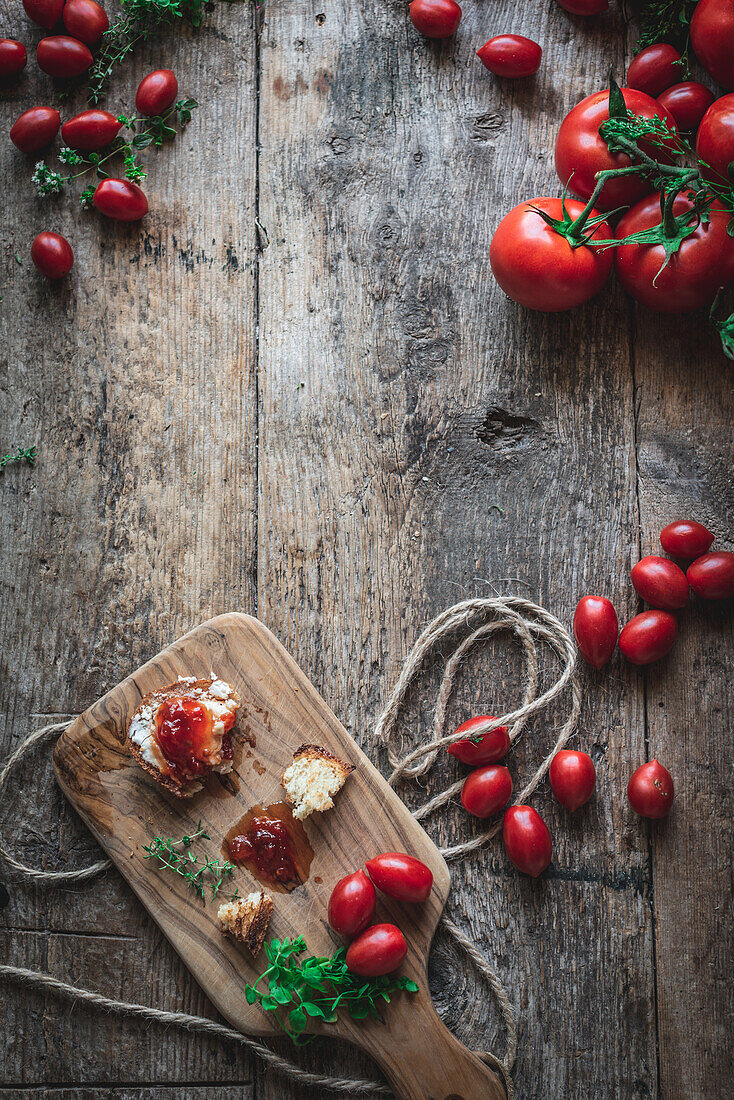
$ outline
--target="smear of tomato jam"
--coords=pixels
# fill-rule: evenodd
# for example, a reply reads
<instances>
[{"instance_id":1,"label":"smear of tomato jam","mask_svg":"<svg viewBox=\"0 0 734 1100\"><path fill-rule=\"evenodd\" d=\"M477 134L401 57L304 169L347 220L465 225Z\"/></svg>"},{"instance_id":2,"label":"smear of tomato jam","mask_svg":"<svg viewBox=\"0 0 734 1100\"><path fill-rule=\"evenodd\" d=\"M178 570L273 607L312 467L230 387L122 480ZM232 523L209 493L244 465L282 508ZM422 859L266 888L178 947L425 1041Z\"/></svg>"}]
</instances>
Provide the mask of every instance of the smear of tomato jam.
<instances>
[{"instance_id":1,"label":"smear of tomato jam","mask_svg":"<svg viewBox=\"0 0 734 1100\"><path fill-rule=\"evenodd\" d=\"M210 757L215 745L212 738L213 719L208 709L200 700L182 696L169 698L161 704L156 715L156 740L173 775L182 780L188 779L208 773L212 766ZM231 728L234 720L233 714L227 728ZM231 743L228 737L229 751L231 759ZM224 743L222 755L226 756Z\"/></svg>"},{"instance_id":2,"label":"smear of tomato jam","mask_svg":"<svg viewBox=\"0 0 734 1100\"><path fill-rule=\"evenodd\" d=\"M284 821L255 816L245 834L237 835L228 840L229 857L234 862L253 861L261 876L275 882L285 883L298 879L298 873L291 850L288 833Z\"/></svg>"}]
</instances>

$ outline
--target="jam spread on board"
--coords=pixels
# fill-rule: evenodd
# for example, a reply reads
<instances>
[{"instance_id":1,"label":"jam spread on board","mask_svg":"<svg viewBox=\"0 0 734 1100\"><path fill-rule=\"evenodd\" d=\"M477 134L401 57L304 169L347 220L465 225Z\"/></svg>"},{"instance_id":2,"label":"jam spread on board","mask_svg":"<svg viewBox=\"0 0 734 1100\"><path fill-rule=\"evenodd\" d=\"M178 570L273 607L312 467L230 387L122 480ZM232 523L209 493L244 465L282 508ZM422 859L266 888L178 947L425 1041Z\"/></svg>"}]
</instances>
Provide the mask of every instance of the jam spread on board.
<instances>
[{"instance_id":1,"label":"jam spread on board","mask_svg":"<svg viewBox=\"0 0 734 1100\"><path fill-rule=\"evenodd\" d=\"M223 848L224 853L229 860L246 866L258 881L265 883L277 891L289 892L308 879L311 864L314 854L302 823L294 819L290 807L285 803L281 802L266 807L257 805L247 812L227 833Z\"/></svg>"}]
</instances>

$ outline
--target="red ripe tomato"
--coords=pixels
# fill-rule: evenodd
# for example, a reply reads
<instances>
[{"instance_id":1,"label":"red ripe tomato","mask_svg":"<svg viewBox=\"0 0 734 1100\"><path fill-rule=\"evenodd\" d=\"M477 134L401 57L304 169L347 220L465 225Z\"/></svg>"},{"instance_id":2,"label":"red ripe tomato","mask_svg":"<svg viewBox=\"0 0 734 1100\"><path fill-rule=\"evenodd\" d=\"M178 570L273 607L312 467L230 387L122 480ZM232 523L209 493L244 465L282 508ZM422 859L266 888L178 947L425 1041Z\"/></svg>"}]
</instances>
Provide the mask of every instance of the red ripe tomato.
<instances>
[{"instance_id":1,"label":"red ripe tomato","mask_svg":"<svg viewBox=\"0 0 734 1100\"><path fill-rule=\"evenodd\" d=\"M630 64L627 75L627 85L645 93L653 98L657 98L661 92L677 82L682 72L680 53L672 46L666 43L656 43L640 51Z\"/></svg>"},{"instance_id":2,"label":"red ripe tomato","mask_svg":"<svg viewBox=\"0 0 734 1100\"><path fill-rule=\"evenodd\" d=\"M727 230L731 215L720 202L715 202L710 206L708 223L701 222L693 234L686 238L664 267L665 253L663 244L626 244L615 248L615 270L620 281L631 297L651 309L666 313L679 313L692 311L711 304L719 287L734 279L734 238L730 237ZM617 236L621 238L659 224L661 219L659 195L652 195L643 199L622 216L617 227ZM678 196L673 203L673 213L677 215L692 208L692 203L686 197Z\"/></svg>"},{"instance_id":3,"label":"red ripe tomato","mask_svg":"<svg viewBox=\"0 0 734 1100\"><path fill-rule=\"evenodd\" d=\"M39 26L51 30L61 19L64 0L23 0L23 8L30 19Z\"/></svg>"},{"instance_id":4,"label":"red ripe tomato","mask_svg":"<svg viewBox=\"0 0 734 1100\"><path fill-rule=\"evenodd\" d=\"M63 22L70 34L89 45L94 45L109 28L109 20L103 8L93 0L67 0L63 9Z\"/></svg>"},{"instance_id":5,"label":"red ripe tomato","mask_svg":"<svg viewBox=\"0 0 734 1100\"><path fill-rule=\"evenodd\" d=\"M139 186L127 180L111 178L100 181L93 195L93 204L102 214L114 220L121 221L136 221L142 218L148 211L148 204L146 196Z\"/></svg>"},{"instance_id":6,"label":"red ripe tomato","mask_svg":"<svg viewBox=\"0 0 734 1100\"><path fill-rule=\"evenodd\" d=\"M730 0L699 0L694 11L690 26L691 41L697 57L705 69L719 84L728 89L734 88L734 6Z\"/></svg>"},{"instance_id":7,"label":"red ripe tomato","mask_svg":"<svg viewBox=\"0 0 734 1100\"><path fill-rule=\"evenodd\" d=\"M106 110L96 109L90 109L82 112L65 123L61 129L62 138L66 145L74 149L84 151L96 151L108 145L118 133L122 125L115 116Z\"/></svg>"},{"instance_id":8,"label":"red ripe tomato","mask_svg":"<svg viewBox=\"0 0 734 1100\"><path fill-rule=\"evenodd\" d=\"M465 809L474 816L483 819L488 818L498 813L507 805L512 793L513 785L509 770L502 765L490 765L473 770L465 781L461 793L461 802Z\"/></svg>"},{"instance_id":9,"label":"red ripe tomato","mask_svg":"<svg viewBox=\"0 0 734 1100\"><path fill-rule=\"evenodd\" d=\"M490 39L477 51L477 55L487 69L496 75L506 78L520 78L530 76L539 70L542 56L542 48L535 42L521 35L511 34L503 34Z\"/></svg>"},{"instance_id":10,"label":"red ripe tomato","mask_svg":"<svg viewBox=\"0 0 734 1100\"><path fill-rule=\"evenodd\" d=\"M53 280L60 279L70 271L74 262L74 257L72 249L68 241L58 233L51 231L44 231L37 235L31 246L31 258L36 268L46 277Z\"/></svg>"},{"instance_id":11,"label":"red ripe tomato","mask_svg":"<svg viewBox=\"0 0 734 1100\"><path fill-rule=\"evenodd\" d=\"M730 170L729 166L734 160L734 92L716 100L709 108L701 121L697 134L696 147L697 154L709 167L704 173L713 183L734 185L734 170Z\"/></svg>"},{"instance_id":12,"label":"red ripe tomato","mask_svg":"<svg viewBox=\"0 0 734 1100\"><path fill-rule=\"evenodd\" d=\"M627 795L633 810L639 815L648 818L659 819L669 814L674 798L674 787L672 777L666 768L655 759L637 768L628 782Z\"/></svg>"},{"instance_id":13,"label":"red ripe tomato","mask_svg":"<svg viewBox=\"0 0 734 1100\"><path fill-rule=\"evenodd\" d=\"M346 965L349 970L362 977L377 977L394 971L402 962L407 954L407 944L401 931L394 924L383 923L373 925L361 933L350 945L346 954Z\"/></svg>"},{"instance_id":14,"label":"red ripe tomato","mask_svg":"<svg viewBox=\"0 0 734 1100\"><path fill-rule=\"evenodd\" d=\"M24 69L27 63L27 54L25 46L18 41L0 37L0 79L17 74Z\"/></svg>"},{"instance_id":15,"label":"red ripe tomato","mask_svg":"<svg viewBox=\"0 0 734 1100\"><path fill-rule=\"evenodd\" d=\"M507 295L523 306L545 312L568 310L585 302L595 295L605 284L612 266L612 250L598 251L584 245L573 249L565 238L555 232L532 207L539 207L558 221L564 217L561 198L542 197L518 205L506 215L496 230L490 246L490 264L496 280ZM585 205L574 200L566 200L565 207L572 218L578 217ZM610 227L603 221L594 230L592 238L609 239Z\"/></svg>"},{"instance_id":16,"label":"red ripe tomato","mask_svg":"<svg viewBox=\"0 0 734 1100\"><path fill-rule=\"evenodd\" d=\"M42 71L54 77L67 79L75 77L86 71L92 63L92 54L85 44L74 38L64 35L57 35L41 39L37 47L37 62Z\"/></svg>"},{"instance_id":17,"label":"red ripe tomato","mask_svg":"<svg viewBox=\"0 0 734 1100\"><path fill-rule=\"evenodd\" d=\"M726 551L718 551L703 555L691 564L687 571L688 583L697 595L706 599L727 599L734 596L734 553Z\"/></svg>"},{"instance_id":18,"label":"red ripe tomato","mask_svg":"<svg viewBox=\"0 0 734 1100\"><path fill-rule=\"evenodd\" d=\"M474 766L494 763L506 755L510 747L510 739L506 726L500 726L490 732L473 734L476 727L487 721L494 721L494 716L477 716L463 723L456 729L455 733L467 733L467 738L448 745L447 752L463 763Z\"/></svg>"},{"instance_id":19,"label":"red ripe tomato","mask_svg":"<svg viewBox=\"0 0 734 1100\"><path fill-rule=\"evenodd\" d=\"M712 544L715 536L703 525L695 521L679 520L669 524L660 532L660 542L665 551L675 557L687 560L691 560L706 553Z\"/></svg>"},{"instance_id":20,"label":"red ripe tomato","mask_svg":"<svg viewBox=\"0 0 734 1100\"><path fill-rule=\"evenodd\" d=\"M374 886L365 873L361 869L338 881L331 894L328 906L328 922L332 929L342 936L353 937L369 925L374 916L376 905L376 894Z\"/></svg>"},{"instance_id":21,"label":"red ripe tomato","mask_svg":"<svg viewBox=\"0 0 734 1100\"><path fill-rule=\"evenodd\" d=\"M388 896L400 901L416 903L425 901L429 895L433 884L433 875L429 868L418 859L403 853L390 852L381 854L366 862L367 871L375 886Z\"/></svg>"},{"instance_id":22,"label":"red ripe tomato","mask_svg":"<svg viewBox=\"0 0 734 1100\"><path fill-rule=\"evenodd\" d=\"M640 560L631 570L632 583L639 596L653 607L669 611L682 609L688 601L689 587L684 573L674 562L660 556L650 555Z\"/></svg>"},{"instance_id":23,"label":"red ripe tomato","mask_svg":"<svg viewBox=\"0 0 734 1100\"><path fill-rule=\"evenodd\" d=\"M558 134L555 147L555 166L560 180L575 194L586 200L590 198L596 185L596 174L600 171L629 166L632 160L624 154L612 155L599 133L599 127L609 116L607 90L586 97L565 117ZM606 211L635 202L651 190L651 184L641 176L633 174L608 180L597 202L599 210ZM622 93L627 109L645 118L659 116L674 130L676 121L653 98L635 89L623 88Z\"/></svg>"},{"instance_id":24,"label":"red ripe tomato","mask_svg":"<svg viewBox=\"0 0 734 1100\"><path fill-rule=\"evenodd\" d=\"M503 821L503 841L508 857L519 871L536 877L549 865L552 855L552 843L549 831L545 823L534 808L524 805L517 805L509 808L505 813Z\"/></svg>"},{"instance_id":25,"label":"red ripe tomato","mask_svg":"<svg viewBox=\"0 0 734 1100\"><path fill-rule=\"evenodd\" d=\"M580 600L574 613L573 626L574 635L581 654L586 661L597 669L601 669L610 659L616 646L619 630L617 614L612 604L607 598L589 595Z\"/></svg>"},{"instance_id":26,"label":"red ripe tomato","mask_svg":"<svg viewBox=\"0 0 734 1100\"><path fill-rule=\"evenodd\" d=\"M177 78L172 70L157 70L150 73L140 81L136 95L136 108L141 115L150 116L156 116L162 114L175 100L178 90Z\"/></svg>"},{"instance_id":27,"label":"red ripe tomato","mask_svg":"<svg viewBox=\"0 0 734 1100\"><path fill-rule=\"evenodd\" d=\"M436 39L446 38L452 36L458 28L462 15L462 10L456 0L412 0L409 6L409 13L411 21L417 30L425 36Z\"/></svg>"},{"instance_id":28,"label":"red ripe tomato","mask_svg":"<svg viewBox=\"0 0 734 1100\"><path fill-rule=\"evenodd\" d=\"M706 87L698 82L688 81L673 85L657 96L658 103L674 118L679 132L692 132L696 131L704 115L714 101L713 93Z\"/></svg>"},{"instance_id":29,"label":"red ripe tomato","mask_svg":"<svg viewBox=\"0 0 734 1100\"><path fill-rule=\"evenodd\" d=\"M557 4L570 13L583 16L591 16L608 10L609 6L608 0L557 0Z\"/></svg>"},{"instance_id":30,"label":"red ripe tomato","mask_svg":"<svg viewBox=\"0 0 734 1100\"><path fill-rule=\"evenodd\" d=\"M629 663L640 666L648 665L664 657L671 649L677 637L678 627L675 617L667 611L657 610L648 610L634 617L625 625L619 637L619 648Z\"/></svg>"},{"instance_id":31,"label":"red ripe tomato","mask_svg":"<svg viewBox=\"0 0 734 1100\"><path fill-rule=\"evenodd\" d=\"M34 153L49 145L58 131L60 123L60 116L58 110L45 106L37 106L27 110L20 115L10 130L10 139L22 153Z\"/></svg>"},{"instance_id":32,"label":"red ripe tomato","mask_svg":"<svg viewBox=\"0 0 734 1100\"><path fill-rule=\"evenodd\" d=\"M553 758L549 771L549 779L552 791L558 801L566 808L572 812L589 800L595 788L596 782L596 771L591 757L584 752L573 750L560 750Z\"/></svg>"}]
</instances>

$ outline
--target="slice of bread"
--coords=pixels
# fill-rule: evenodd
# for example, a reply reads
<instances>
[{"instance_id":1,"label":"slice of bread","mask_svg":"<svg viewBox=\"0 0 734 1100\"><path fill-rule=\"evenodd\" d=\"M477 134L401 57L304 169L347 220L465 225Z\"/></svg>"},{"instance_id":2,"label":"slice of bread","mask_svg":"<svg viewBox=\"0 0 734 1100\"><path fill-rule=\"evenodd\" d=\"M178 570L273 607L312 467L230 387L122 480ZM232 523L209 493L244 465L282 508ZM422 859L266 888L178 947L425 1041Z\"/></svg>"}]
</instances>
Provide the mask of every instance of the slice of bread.
<instances>
[{"instance_id":1,"label":"slice of bread","mask_svg":"<svg viewBox=\"0 0 734 1100\"><path fill-rule=\"evenodd\" d=\"M270 896L261 891L250 893L246 898L238 898L220 906L217 915L221 931L246 945L254 958L257 956L262 948L274 907L274 902Z\"/></svg>"},{"instance_id":2,"label":"slice of bread","mask_svg":"<svg viewBox=\"0 0 734 1100\"><path fill-rule=\"evenodd\" d=\"M287 800L293 805L293 817L301 821L314 812L325 812L333 807L333 796L339 791L354 768L352 764L346 763L321 746L310 744L303 744L293 755L293 762L282 776L281 783L285 790Z\"/></svg>"}]
</instances>

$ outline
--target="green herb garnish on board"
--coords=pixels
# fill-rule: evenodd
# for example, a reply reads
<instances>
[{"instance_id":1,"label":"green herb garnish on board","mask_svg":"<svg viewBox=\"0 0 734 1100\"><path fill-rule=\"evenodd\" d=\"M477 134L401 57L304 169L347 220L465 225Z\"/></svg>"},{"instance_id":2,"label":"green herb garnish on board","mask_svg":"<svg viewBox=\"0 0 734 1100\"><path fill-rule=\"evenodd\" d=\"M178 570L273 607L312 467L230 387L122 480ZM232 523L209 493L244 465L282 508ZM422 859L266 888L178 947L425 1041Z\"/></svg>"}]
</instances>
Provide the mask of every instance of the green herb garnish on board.
<instances>
[{"instance_id":1,"label":"green herb garnish on board","mask_svg":"<svg viewBox=\"0 0 734 1100\"><path fill-rule=\"evenodd\" d=\"M302 960L298 958L307 948L304 938L300 936L294 939L272 939L265 948L269 966L253 985L245 985L245 996L248 1004L259 1003L263 1009L277 1013L276 1020L295 1044L303 1045L315 1037L302 1035L310 1017L335 1024L339 1008L345 1010L354 1020L378 1019L378 1008L382 1002L390 1003L391 995L400 990L415 993L419 987L415 982L405 977L384 976L372 979L361 978L348 970L345 962L346 950L342 948L329 958L310 956ZM265 982L268 992L262 992L257 987Z\"/></svg>"},{"instance_id":2,"label":"green herb garnish on board","mask_svg":"<svg viewBox=\"0 0 734 1100\"><path fill-rule=\"evenodd\" d=\"M6 466L14 463L25 462L32 467L35 463L37 455L37 448L33 446L29 448L18 448L15 452L6 454L0 458L0 473L4 472Z\"/></svg>"},{"instance_id":3,"label":"green herb garnish on board","mask_svg":"<svg viewBox=\"0 0 734 1100\"><path fill-rule=\"evenodd\" d=\"M185 835L178 841L168 838L155 837L149 845L142 845L146 854L144 858L156 858L162 866L171 870L182 877L196 892L201 899L206 903L206 886L210 886L212 899L216 898L225 881L234 871L234 867L230 862L217 859L201 858L193 854L190 849L195 840L209 840L210 836L202 829L200 820L195 833Z\"/></svg>"}]
</instances>

